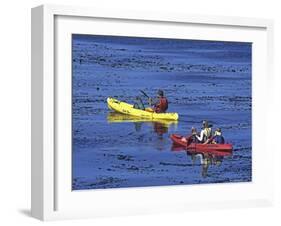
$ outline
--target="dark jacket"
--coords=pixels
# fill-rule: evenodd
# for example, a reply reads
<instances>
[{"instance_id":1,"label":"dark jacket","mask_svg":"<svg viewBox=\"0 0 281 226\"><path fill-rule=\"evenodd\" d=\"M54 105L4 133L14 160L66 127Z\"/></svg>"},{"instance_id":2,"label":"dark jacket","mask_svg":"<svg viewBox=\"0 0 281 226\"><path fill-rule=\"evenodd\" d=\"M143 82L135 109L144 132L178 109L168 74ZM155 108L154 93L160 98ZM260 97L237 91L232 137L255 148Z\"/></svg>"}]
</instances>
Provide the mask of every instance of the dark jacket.
<instances>
[{"instance_id":1,"label":"dark jacket","mask_svg":"<svg viewBox=\"0 0 281 226\"><path fill-rule=\"evenodd\" d=\"M214 143L220 144L224 144L225 142L224 137L221 135L217 135L212 139L216 142Z\"/></svg>"}]
</instances>

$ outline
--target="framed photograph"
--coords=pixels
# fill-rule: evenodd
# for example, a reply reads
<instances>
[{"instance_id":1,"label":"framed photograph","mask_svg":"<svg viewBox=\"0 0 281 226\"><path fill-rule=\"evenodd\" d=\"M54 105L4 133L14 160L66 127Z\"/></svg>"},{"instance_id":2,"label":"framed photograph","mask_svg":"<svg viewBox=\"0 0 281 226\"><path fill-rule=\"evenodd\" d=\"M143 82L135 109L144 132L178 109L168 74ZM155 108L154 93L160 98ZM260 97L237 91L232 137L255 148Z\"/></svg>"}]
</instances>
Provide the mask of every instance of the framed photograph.
<instances>
[{"instance_id":1,"label":"framed photograph","mask_svg":"<svg viewBox=\"0 0 281 226\"><path fill-rule=\"evenodd\" d=\"M271 176L273 150L268 142L266 121L269 116L270 104L268 100L272 89L273 35L273 21L262 19L171 14L147 12L128 12L48 5L32 8L32 216L44 220L168 212L202 209L270 205L273 200L273 185Z\"/></svg>"}]
</instances>

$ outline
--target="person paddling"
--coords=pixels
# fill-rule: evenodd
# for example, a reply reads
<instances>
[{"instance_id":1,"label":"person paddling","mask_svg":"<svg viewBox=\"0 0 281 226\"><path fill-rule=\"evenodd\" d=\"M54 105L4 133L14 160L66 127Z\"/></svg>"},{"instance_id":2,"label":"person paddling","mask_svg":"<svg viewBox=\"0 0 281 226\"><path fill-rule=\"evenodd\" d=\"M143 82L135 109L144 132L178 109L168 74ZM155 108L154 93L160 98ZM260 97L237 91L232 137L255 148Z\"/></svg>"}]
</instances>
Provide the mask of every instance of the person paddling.
<instances>
[{"instance_id":1,"label":"person paddling","mask_svg":"<svg viewBox=\"0 0 281 226\"><path fill-rule=\"evenodd\" d=\"M210 139L212 134L212 130L207 120L204 120L202 123L202 129L200 133L200 136L196 135L196 137L198 140L200 142L206 144L204 143L208 143L209 139Z\"/></svg>"},{"instance_id":2,"label":"person paddling","mask_svg":"<svg viewBox=\"0 0 281 226\"><path fill-rule=\"evenodd\" d=\"M149 98L149 104L155 108L153 110L157 113L165 113L167 111L168 107L168 100L164 95L164 91L162 90L158 90L157 95L157 99L154 104L152 98Z\"/></svg>"}]
</instances>

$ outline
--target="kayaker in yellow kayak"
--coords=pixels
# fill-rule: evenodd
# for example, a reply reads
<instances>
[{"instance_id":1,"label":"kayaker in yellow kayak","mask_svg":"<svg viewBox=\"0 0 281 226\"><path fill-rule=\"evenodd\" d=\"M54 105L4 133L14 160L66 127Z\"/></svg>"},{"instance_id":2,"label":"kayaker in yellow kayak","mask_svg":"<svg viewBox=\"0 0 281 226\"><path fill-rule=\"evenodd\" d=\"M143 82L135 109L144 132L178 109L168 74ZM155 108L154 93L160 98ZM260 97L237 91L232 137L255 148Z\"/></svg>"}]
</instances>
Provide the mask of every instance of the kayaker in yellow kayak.
<instances>
[{"instance_id":1,"label":"kayaker in yellow kayak","mask_svg":"<svg viewBox=\"0 0 281 226\"><path fill-rule=\"evenodd\" d=\"M153 110L157 113L165 113L168 109L168 100L164 95L164 91L162 90L158 90L157 94L157 98L154 102L151 97L150 99L149 97L149 103L152 107L153 105Z\"/></svg>"}]
</instances>

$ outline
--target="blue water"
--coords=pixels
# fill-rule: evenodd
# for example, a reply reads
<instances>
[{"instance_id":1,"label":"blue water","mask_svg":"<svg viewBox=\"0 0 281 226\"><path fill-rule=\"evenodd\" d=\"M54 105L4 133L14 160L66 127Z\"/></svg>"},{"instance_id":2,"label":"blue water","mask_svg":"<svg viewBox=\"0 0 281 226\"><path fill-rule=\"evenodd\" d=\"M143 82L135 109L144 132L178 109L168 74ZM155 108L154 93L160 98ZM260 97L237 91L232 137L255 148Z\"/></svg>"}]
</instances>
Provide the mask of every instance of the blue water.
<instances>
[{"instance_id":1,"label":"blue water","mask_svg":"<svg viewBox=\"0 0 281 226\"><path fill-rule=\"evenodd\" d=\"M225 42L119 37L106 36L73 35L72 47L73 51L73 76L73 156L72 160L73 174L73 190L86 189L191 184L232 182L246 182L252 180L251 111L252 107L251 84L251 43ZM131 119L125 116L112 113L107 107L106 98L110 96L126 102L133 103L136 96L144 97L138 90L144 90L150 95L154 97L158 89L163 89L169 101L169 112L179 112L180 118L178 123L165 124ZM208 119L214 128L220 127L227 142L234 145L233 155L222 158L207 158L201 154L192 155L184 150L173 151L169 135L175 133L187 135L193 126L200 130L203 119Z\"/></svg>"}]
</instances>

